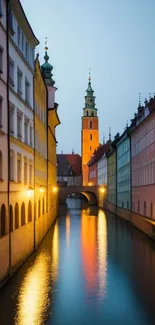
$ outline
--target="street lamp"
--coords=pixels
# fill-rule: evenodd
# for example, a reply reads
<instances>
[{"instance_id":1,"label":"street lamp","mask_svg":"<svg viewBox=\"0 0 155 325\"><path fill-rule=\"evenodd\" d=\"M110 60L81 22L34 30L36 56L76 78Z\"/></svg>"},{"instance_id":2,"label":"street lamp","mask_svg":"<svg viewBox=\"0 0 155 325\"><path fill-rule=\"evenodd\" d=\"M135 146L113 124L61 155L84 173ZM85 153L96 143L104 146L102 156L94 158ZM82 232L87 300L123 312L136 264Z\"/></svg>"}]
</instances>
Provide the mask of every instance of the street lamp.
<instances>
[{"instance_id":1,"label":"street lamp","mask_svg":"<svg viewBox=\"0 0 155 325\"><path fill-rule=\"evenodd\" d=\"M40 186L40 191L42 194L45 190L43 186L41 184Z\"/></svg>"},{"instance_id":2,"label":"street lamp","mask_svg":"<svg viewBox=\"0 0 155 325\"><path fill-rule=\"evenodd\" d=\"M99 189L101 193L104 193L105 191L105 189L106 188L102 187Z\"/></svg>"},{"instance_id":3,"label":"street lamp","mask_svg":"<svg viewBox=\"0 0 155 325\"><path fill-rule=\"evenodd\" d=\"M32 196L34 191L32 187L30 185L27 190L26 191L26 192L29 198L30 197Z\"/></svg>"},{"instance_id":4,"label":"street lamp","mask_svg":"<svg viewBox=\"0 0 155 325\"><path fill-rule=\"evenodd\" d=\"M55 194L58 190L58 187L56 186L53 187L53 191Z\"/></svg>"}]
</instances>

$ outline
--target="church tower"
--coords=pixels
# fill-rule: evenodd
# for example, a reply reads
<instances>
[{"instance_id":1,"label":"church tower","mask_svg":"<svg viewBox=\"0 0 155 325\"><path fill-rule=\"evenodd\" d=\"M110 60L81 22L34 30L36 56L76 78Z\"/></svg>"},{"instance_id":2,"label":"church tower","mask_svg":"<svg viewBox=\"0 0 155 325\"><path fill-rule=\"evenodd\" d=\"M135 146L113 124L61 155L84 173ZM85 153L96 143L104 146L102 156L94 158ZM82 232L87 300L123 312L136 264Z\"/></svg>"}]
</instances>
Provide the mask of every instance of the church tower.
<instances>
[{"instance_id":1,"label":"church tower","mask_svg":"<svg viewBox=\"0 0 155 325\"><path fill-rule=\"evenodd\" d=\"M83 180L83 184L84 186L88 185L88 168L87 164L91 157L95 149L98 147L99 143L99 129L98 124L97 109L95 106L95 99L94 92L91 85L91 81L90 72L89 74L88 83L87 94L85 97L85 106L83 109L82 123L81 140L81 144L82 166Z\"/></svg>"}]
</instances>

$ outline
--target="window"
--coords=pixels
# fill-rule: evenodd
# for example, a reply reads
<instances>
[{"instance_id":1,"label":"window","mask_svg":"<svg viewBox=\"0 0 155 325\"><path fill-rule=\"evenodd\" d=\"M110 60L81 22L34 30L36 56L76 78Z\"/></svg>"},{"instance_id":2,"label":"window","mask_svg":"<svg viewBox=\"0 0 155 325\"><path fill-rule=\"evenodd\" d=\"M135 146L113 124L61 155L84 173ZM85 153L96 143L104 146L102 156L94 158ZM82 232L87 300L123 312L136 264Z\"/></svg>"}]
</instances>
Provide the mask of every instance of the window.
<instances>
[{"instance_id":1,"label":"window","mask_svg":"<svg viewBox=\"0 0 155 325\"><path fill-rule=\"evenodd\" d=\"M24 182L26 185L27 181L27 160L25 157L24 162Z\"/></svg>"},{"instance_id":2,"label":"window","mask_svg":"<svg viewBox=\"0 0 155 325\"><path fill-rule=\"evenodd\" d=\"M17 113L17 137L21 139L22 135L22 114L19 110Z\"/></svg>"},{"instance_id":3,"label":"window","mask_svg":"<svg viewBox=\"0 0 155 325\"><path fill-rule=\"evenodd\" d=\"M29 104L29 101L30 97L29 99L30 93L30 85L27 79L25 77L25 99L28 104Z\"/></svg>"},{"instance_id":4,"label":"window","mask_svg":"<svg viewBox=\"0 0 155 325\"><path fill-rule=\"evenodd\" d=\"M90 128L92 128L92 121L90 121Z\"/></svg>"},{"instance_id":5,"label":"window","mask_svg":"<svg viewBox=\"0 0 155 325\"><path fill-rule=\"evenodd\" d=\"M0 180L3 180L3 158L1 150L0 153Z\"/></svg>"},{"instance_id":6,"label":"window","mask_svg":"<svg viewBox=\"0 0 155 325\"><path fill-rule=\"evenodd\" d=\"M17 32L17 41L19 47L20 45L20 27L18 25Z\"/></svg>"},{"instance_id":7,"label":"window","mask_svg":"<svg viewBox=\"0 0 155 325\"><path fill-rule=\"evenodd\" d=\"M86 114L88 117L88 111L87 109Z\"/></svg>"},{"instance_id":8,"label":"window","mask_svg":"<svg viewBox=\"0 0 155 325\"><path fill-rule=\"evenodd\" d=\"M40 217L40 199L38 202L38 217Z\"/></svg>"},{"instance_id":9,"label":"window","mask_svg":"<svg viewBox=\"0 0 155 325\"><path fill-rule=\"evenodd\" d=\"M3 101L2 97L0 97L0 127L2 127L2 107Z\"/></svg>"},{"instance_id":10,"label":"window","mask_svg":"<svg viewBox=\"0 0 155 325\"><path fill-rule=\"evenodd\" d=\"M92 134L90 134L90 140L92 140Z\"/></svg>"},{"instance_id":11,"label":"window","mask_svg":"<svg viewBox=\"0 0 155 325\"><path fill-rule=\"evenodd\" d=\"M10 122L10 134L14 133L14 108L11 104L9 108Z\"/></svg>"},{"instance_id":12,"label":"window","mask_svg":"<svg viewBox=\"0 0 155 325\"><path fill-rule=\"evenodd\" d=\"M14 179L14 151L12 150L10 150L10 181L13 181Z\"/></svg>"},{"instance_id":13,"label":"window","mask_svg":"<svg viewBox=\"0 0 155 325\"><path fill-rule=\"evenodd\" d=\"M28 59L28 44L26 40L25 47L25 51L26 59Z\"/></svg>"},{"instance_id":14,"label":"window","mask_svg":"<svg viewBox=\"0 0 155 325\"><path fill-rule=\"evenodd\" d=\"M32 185L32 165L30 163L29 168L29 184Z\"/></svg>"},{"instance_id":15,"label":"window","mask_svg":"<svg viewBox=\"0 0 155 325\"><path fill-rule=\"evenodd\" d=\"M22 174L22 164L21 155L18 154L17 157L17 182L21 182L22 180L22 176L21 178Z\"/></svg>"},{"instance_id":16,"label":"window","mask_svg":"<svg viewBox=\"0 0 155 325\"><path fill-rule=\"evenodd\" d=\"M94 112L92 112L92 116L94 116Z\"/></svg>"},{"instance_id":17,"label":"window","mask_svg":"<svg viewBox=\"0 0 155 325\"><path fill-rule=\"evenodd\" d=\"M144 216L146 216L146 201L144 201Z\"/></svg>"},{"instance_id":18,"label":"window","mask_svg":"<svg viewBox=\"0 0 155 325\"><path fill-rule=\"evenodd\" d=\"M24 33L22 31L22 51L24 51Z\"/></svg>"},{"instance_id":19,"label":"window","mask_svg":"<svg viewBox=\"0 0 155 325\"><path fill-rule=\"evenodd\" d=\"M92 149L92 147L90 147L90 152Z\"/></svg>"},{"instance_id":20,"label":"window","mask_svg":"<svg viewBox=\"0 0 155 325\"><path fill-rule=\"evenodd\" d=\"M24 139L26 144L28 144L28 119L25 118L24 125Z\"/></svg>"},{"instance_id":21,"label":"window","mask_svg":"<svg viewBox=\"0 0 155 325\"><path fill-rule=\"evenodd\" d=\"M12 11L10 9L9 16L9 27L12 34L13 36L15 34L14 27L14 23Z\"/></svg>"},{"instance_id":22,"label":"window","mask_svg":"<svg viewBox=\"0 0 155 325\"><path fill-rule=\"evenodd\" d=\"M0 48L0 73L4 72L3 71L3 50L1 46Z\"/></svg>"},{"instance_id":23,"label":"window","mask_svg":"<svg viewBox=\"0 0 155 325\"><path fill-rule=\"evenodd\" d=\"M23 75L20 69L18 67L17 69L17 90L19 94L22 94L22 80L23 78L22 77Z\"/></svg>"},{"instance_id":24,"label":"window","mask_svg":"<svg viewBox=\"0 0 155 325\"><path fill-rule=\"evenodd\" d=\"M42 200L42 213L44 216L45 211L44 198Z\"/></svg>"},{"instance_id":25,"label":"window","mask_svg":"<svg viewBox=\"0 0 155 325\"><path fill-rule=\"evenodd\" d=\"M31 131L33 131L31 125L30 128L30 146L34 145L33 144L32 139L33 132Z\"/></svg>"},{"instance_id":26,"label":"window","mask_svg":"<svg viewBox=\"0 0 155 325\"><path fill-rule=\"evenodd\" d=\"M2 0L0 0L0 17L4 16L3 15L2 10Z\"/></svg>"},{"instance_id":27,"label":"window","mask_svg":"<svg viewBox=\"0 0 155 325\"><path fill-rule=\"evenodd\" d=\"M9 62L9 80L11 85L14 86L14 63L10 57Z\"/></svg>"}]
</instances>

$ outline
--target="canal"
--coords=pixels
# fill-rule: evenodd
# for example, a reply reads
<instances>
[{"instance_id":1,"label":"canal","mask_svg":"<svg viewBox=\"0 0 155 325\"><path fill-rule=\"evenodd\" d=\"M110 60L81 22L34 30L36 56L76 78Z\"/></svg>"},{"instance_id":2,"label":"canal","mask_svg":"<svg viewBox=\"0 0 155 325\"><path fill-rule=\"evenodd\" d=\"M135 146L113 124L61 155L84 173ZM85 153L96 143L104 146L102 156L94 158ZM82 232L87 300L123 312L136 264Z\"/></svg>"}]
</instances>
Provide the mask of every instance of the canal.
<instances>
[{"instance_id":1,"label":"canal","mask_svg":"<svg viewBox=\"0 0 155 325\"><path fill-rule=\"evenodd\" d=\"M55 224L49 232L39 248L10 279L0 292L0 325L51 325L155 325L155 309L154 304L155 298L155 245L135 229L113 215L96 208L89 208L84 201L68 199L68 208L62 208Z\"/></svg>"}]
</instances>

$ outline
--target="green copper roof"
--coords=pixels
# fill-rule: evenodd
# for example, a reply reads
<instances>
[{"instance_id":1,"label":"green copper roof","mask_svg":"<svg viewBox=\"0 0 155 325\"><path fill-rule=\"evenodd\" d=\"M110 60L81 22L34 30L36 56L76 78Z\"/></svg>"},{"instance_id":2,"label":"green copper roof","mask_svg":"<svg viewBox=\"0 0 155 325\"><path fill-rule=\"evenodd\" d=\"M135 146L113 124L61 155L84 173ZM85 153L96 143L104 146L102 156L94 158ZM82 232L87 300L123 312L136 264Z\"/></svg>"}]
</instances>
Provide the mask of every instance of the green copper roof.
<instances>
[{"instance_id":1,"label":"green copper roof","mask_svg":"<svg viewBox=\"0 0 155 325\"><path fill-rule=\"evenodd\" d=\"M85 97L85 108L90 109L94 109L92 110L96 109L95 106L95 96L93 94L94 92L91 85L91 78L89 74L89 79L88 86L87 91L86 89L87 95Z\"/></svg>"},{"instance_id":2,"label":"green copper roof","mask_svg":"<svg viewBox=\"0 0 155 325\"><path fill-rule=\"evenodd\" d=\"M47 85L51 85L52 87L55 83L55 82L52 78L53 75L51 71L53 70L53 66L48 62L49 58L48 53L47 55L47 51L45 51L45 57L44 55L45 62L41 67L43 75L44 80L46 84Z\"/></svg>"}]
</instances>

